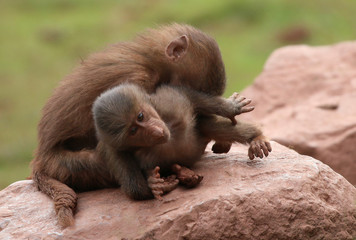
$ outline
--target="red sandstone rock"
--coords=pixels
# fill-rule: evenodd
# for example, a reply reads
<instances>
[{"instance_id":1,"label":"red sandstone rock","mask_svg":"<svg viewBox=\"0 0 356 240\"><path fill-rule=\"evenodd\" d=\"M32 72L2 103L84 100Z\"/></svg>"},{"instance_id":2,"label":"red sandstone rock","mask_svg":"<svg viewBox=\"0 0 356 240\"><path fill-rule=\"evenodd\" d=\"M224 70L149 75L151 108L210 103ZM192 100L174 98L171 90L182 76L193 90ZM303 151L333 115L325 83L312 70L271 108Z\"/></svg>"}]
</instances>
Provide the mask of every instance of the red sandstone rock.
<instances>
[{"instance_id":1,"label":"red sandstone rock","mask_svg":"<svg viewBox=\"0 0 356 240\"><path fill-rule=\"evenodd\" d=\"M275 51L268 60L261 75L257 78L254 84L241 93L247 97L253 99L253 103L256 107L254 111L245 116L263 124L265 132L270 138L303 154L309 155L322 161L344 176L347 180L356 186L356 42L347 42L332 46L320 47L296 46L285 47Z\"/></svg>"},{"instance_id":2,"label":"red sandstone rock","mask_svg":"<svg viewBox=\"0 0 356 240\"><path fill-rule=\"evenodd\" d=\"M57 225L52 201L36 189L31 181L16 182L0 192L0 239L173 239L295 239L351 239L356 236L356 188L325 164L310 157L301 155L276 143L272 143L273 151L267 159L249 161L247 154L247 148L243 146L234 146L228 154L217 155L210 153L194 167L195 172L204 175L204 179L196 188L188 189L181 187L164 196L164 200L134 201L130 200L118 189L107 189L79 194L78 208L75 217L75 226L62 230Z\"/></svg>"}]
</instances>

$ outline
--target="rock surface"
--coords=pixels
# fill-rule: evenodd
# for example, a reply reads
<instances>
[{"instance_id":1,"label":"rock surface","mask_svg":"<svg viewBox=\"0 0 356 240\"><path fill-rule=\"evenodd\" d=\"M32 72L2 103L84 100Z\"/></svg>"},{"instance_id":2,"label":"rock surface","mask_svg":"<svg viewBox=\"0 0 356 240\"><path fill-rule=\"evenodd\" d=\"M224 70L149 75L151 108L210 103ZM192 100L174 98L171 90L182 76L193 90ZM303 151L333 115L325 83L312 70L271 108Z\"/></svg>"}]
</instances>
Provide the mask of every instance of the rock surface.
<instances>
[{"instance_id":1,"label":"rock surface","mask_svg":"<svg viewBox=\"0 0 356 240\"><path fill-rule=\"evenodd\" d=\"M254 111L246 115L255 121L263 124L265 132L270 138L303 154L311 156L322 161L344 176L347 180L356 186L356 46L356 41L343 43L332 46L321 47L293 46L286 47L276 50L270 57L266 63L263 71L251 86L244 90L242 94L247 97L253 99L253 103L256 107Z\"/></svg>"},{"instance_id":2,"label":"rock surface","mask_svg":"<svg viewBox=\"0 0 356 240\"><path fill-rule=\"evenodd\" d=\"M229 154L215 155L209 152L194 170L205 176L200 186L194 189L185 189L181 187L164 196L164 200L132 201L122 194L119 189L107 189L79 194L78 208L75 217L75 226L62 230L57 225L52 201L36 189L30 180L15 183L0 192L0 239L174 239L340 239L351 239L356 236L356 188L326 165L310 157L300 155L294 151L273 142L273 151L267 159L248 161L246 146L233 146Z\"/></svg>"}]
</instances>

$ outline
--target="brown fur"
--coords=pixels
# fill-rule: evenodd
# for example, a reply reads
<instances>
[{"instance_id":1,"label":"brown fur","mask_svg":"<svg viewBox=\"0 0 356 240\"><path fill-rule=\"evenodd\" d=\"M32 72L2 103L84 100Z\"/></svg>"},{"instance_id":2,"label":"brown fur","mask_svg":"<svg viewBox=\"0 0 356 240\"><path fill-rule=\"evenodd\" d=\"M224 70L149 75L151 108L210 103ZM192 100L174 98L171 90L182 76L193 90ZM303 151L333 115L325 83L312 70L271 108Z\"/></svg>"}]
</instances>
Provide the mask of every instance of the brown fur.
<instances>
[{"instance_id":1,"label":"brown fur","mask_svg":"<svg viewBox=\"0 0 356 240\"><path fill-rule=\"evenodd\" d=\"M107 164L112 176L129 196L138 199L145 199L154 197L161 198L159 193L167 192L167 185L171 191L178 182L169 181L166 185L164 179L155 176L156 183L150 183L150 173L158 174L158 170L154 171L157 167L164 172L169 172L175 164L186 166L191 166L201 158L208 142L212 140L230 142L250 143L249 157L254 155L264 157L260 155L262 148L266 157L271 149L268 142L257 127L248 123L239 122L235 125L225 118L217 117L216 114L231 117L244 112L251 111L251 107L246 107L251 102L237 95L229 100L218 97L213 97L193 90L180 87L164 86L157 89L156 93L149 95L140 87L130 84L124 84L106 92L95 101L93 109L95 123L100 142L101 159ZM191 183L192 178L190 173L187 183L192 186L198 184L202 178L197 176L195 183ZM231 113L225 114L226 109L233 109ZM161 136L162 141L157 141L157 136ZM132 135L131 129L137 129ZM156 131L163 134L154 134ZM181 177L186 178L182 172Z\"/></svg>"},{"instance_id":2,"label":"brown fur","mask_svg":"<svg viewBox=\"0 0 356 240\"><path fill-rule=\"evenodd\" d=\"M91 110L94 101L103 91L126 82L138 84L151 94L157 87L163 83L175 85L183 85L211 95L222 95L225 85L225 72L219 49L215 41L204 33L188 25L173 24L155 29L148 30L130 42L124 42L113 45L102 51L91 55L67 77L58 86L44 107L38 129L38 139L39 143L32 164L32 176L39 189L56 200L52 192L66 192L69 187L81 191L111 186L115 186L115 181L107 176L106 168L97 160L96 151L97 142ZM76 198L65 204L57 212L67 214L69 209L75 206ZM67 226L70 222L59 219L63 226ZM51 179L57 180L53 186Z\"/></svg>"}]
</instances>

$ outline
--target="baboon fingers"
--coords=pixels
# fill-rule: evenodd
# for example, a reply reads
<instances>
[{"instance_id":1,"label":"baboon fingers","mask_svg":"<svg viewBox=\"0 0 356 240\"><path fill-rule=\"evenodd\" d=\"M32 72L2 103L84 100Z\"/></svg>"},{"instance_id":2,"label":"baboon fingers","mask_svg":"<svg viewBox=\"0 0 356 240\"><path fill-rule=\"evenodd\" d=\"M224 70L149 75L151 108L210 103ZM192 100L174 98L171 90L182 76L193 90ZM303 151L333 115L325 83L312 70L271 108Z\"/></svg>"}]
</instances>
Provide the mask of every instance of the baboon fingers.
<instances>
[{"instance_id":1,"label":"baboon fingers","mask_svg":"<svg viewBox=\"0 0 356 240\"><path fill-rule=\"evenodd\" d=\"M229 99L233 101L239 97L239 93L235 92L227 99Z\"/></svg>"},{"instance_id":2,"label":"baboon fingers","mask_svg":"<svg viewBox=\"0 0 356 240\"><path fill-rule=\"evenodd\" d=\"M151 175L149 175L147 179L148 185L151 189L157 184L165 182L164 181L164 179L160 178L160 174L159 172L160 168L161 167L157 166L153 169L155 170L152 170Z\"/></svg>"},{"instance_id":3,"label":"baboon fingers","mask_svg":"<svg viewBox=\"0 0 356 240\"><path fill-rule=\"evenodd\" d=\"M174 173L176 173L180 172L182 167L178 164L173 164L171 168Z\"/></svg>"},{"instance_id":4,"label":"baboon fingers","mask_svg":"<svg viewBox=\"0 0 356 240\"><path fill-rule=\"evenodd\" d=\"M253 101L251 99L247 99L243 101L241 101L240 106L242 107L247 105L251 103Z\"/></svg>"},{"instance_id":5,"label":"baboon fingers","mask_svg":"<svg viewBox=\"0 0 356 240\"><path fill-rule=\"evenodd\" d=\"M167 182L167 184L164 184L161 188L164 193L165 193L169 192L173 190L178 186L179 182L179 181L180 180L176 179L175 180L171 182Z\"/></svg>"},{"instance_id":6,"label":"baboon fingers","mask_svg":"<svg viewBox=\"0 0 356 240\"><path fill-rule=\"evenodd\" d=\"M260 158L263 158L263 154L260 146L258 143L258 142L253 141L251 144L251 146L255 155L256 156Z\"/></svg>"},{"instance_id":7,"label":"baboon fingers","mask_svg":"<svg viewBox=\"0 0 356 240\"><path fill-rule=\"evenodd\" d=\"M231 117L230 119L232 123L232 125L236 125L237 123L237 119L236 121L235 116Z\"/></svg>"},{"instance_id":8,"label":"baboon fingers","mask_svg":"<svg viewBox=\"0 0 356 240\"><path fill-rule=\"evenodd\" d=\"M152 177L152 176L148 178L147 181L149 186L156 184L163 183L164 181L164 179L160 178Z\"/></svg>"},{"instance_id":9,"label":"baboon fingers","mask_svg":"<svg viewBox=\"0 0 356 240\"><path fill-rule=\"evenodd\" d=\"M266 141L265 143L269 152L273 151L272 150L272 149L271 145L269 141Z\"/></svg>"},{"instance_id":10,"label":"baboon fingers","mask_svg":"<svg viewBox=\"0 0 356 240\"><path fill-rule=\"evenodd\" d=\"M195 174L191 176L183 176L178 178L180 183L186 186L187 187L191 188L196 186L203 180L203 176L198 174Z\"/></svg>"},{"instance_id":11,"label":"baboon fingers","mask_svg":"<svg viewBox=\"0 0 356 240\"><path fill-rule=\"evenodd\" d=\"M254 106L251 106L247 107L242 107L240 112L243 113L249 112L254 110L255 107Z\"/></svg>"},{"instance_id":12,"label":"baboon fingers","mask_svg":"<svg viewBox=\"0 0 356 240\"><path fill-rule=\"evenodd\" d=\"M179 182L179 180L177 179L173 179L175 180L165 181L161 183L152 184L150 187L152 190L153 191L162 191L164 193L169 192L176 188Z\"/></svg>"},{"instance_id":13,"label":"baboon fingers","mask_svg":"<svg viewBox=\"0 0 356 240\"><path fill-rule=\"evenodd\" d=\"M261 158L263 158L263 156L265 156L267 157L272 150L270 142L263 136L258 136L260 137L256 137L250 144L250 147L248 151L248 155L251 160L255 157L254 156Z\"/></svg>"},{"instance_id":14,"label":"baboon fingers","mask_svg":"<svg viewBox=\"0 0 356 240\"><path fill-rule=\"evenodd\" d=\"M158 200L162 201L163 200L162 195L163 195L163 191L159 190L152 190L152 192L155 198Z\"/></svg>"},{"instance_id":15,"label":"baboon fingers","mask_svg":"<svg viewBox=\"0 0 356 240\"><path fill-rule=\"evenodd\" d=\"M255 157L253 157L251 158L250 154L254 155L254 156L262 158L263 156L263 154L261 150L259 145L254 141L253 140L250 144L249 152L249 156L251 160ZM251 150L251 154L250 152Z\"/></svg>"},{"instance_id":16,"label":"baboon fingers","mask_svg":"<svg viewBox=\"0 0 356 240\"><path fill-rule=\"evenodd\" d=\"M267 157L269 153L268 149L265 143L266 142L262 142L260 145L262 149L265 156Z\"/></svg>"},{"instance_id":17,"label":"baboon fingers","mask_svg":"<svg viewBox=\"0 0 356 240\"><path fill-rule=\"evenodd\" d=\"M239 96L237 99L234 100L240 103L242 102L247 98L243 96Z\"/></svg>"},{"instance_id":18,"label":"baboon fingers","mask_svg":"<svg viewBox=\"0 0 356 240\"><path fill-rule=\"evenodd\" d=\"M184 166L179 169L181 170L176 172L179 182L187 187L194 187L200 183L202 181L203 177L203 176L196 174L192 170Z\"/></svg>"},{"instance_id":19,"label":"baboon fingers","mask_svg":"<svg viewBox=\"0 0 356 240\"><path fill-rule=\"evenodd\" d=\"M160 167L158 166L157 165L153 171L152 170L152 175L155 177L159 178L160 177L159 170L160 172Z\"/></svg>"},{"instance_id":20,"label":"baboon fingers","mask_svg":"<svg viewBox=\"0 0 356 240\"><path fill-rule=\"evenodd\" d=\"M247 105L251 103L252 101L252 99L247 99L242 103L245 105Z\"/></svg>"},{"instance_id":21,"label":"baboon fingers","mask_svg":"<svg viewBox=\"0 0 356 240\"><path fill-rule=\"evenodd\" d=\"M175 180L176 180L177 176L176 178L176 175L171 175L167 177L166 176L165 181L171 182Z\"/></svg>"},{"instance_id":22,"label":"baboon fingers","mask_svg":"<svg viewBox=\"0 0 356 240\"><path fill-rule=\"evenodd\" d=\"M254 108L255 107L251 106L246 107L253 101L250 99L246 99L246 97L238 95L233 94L229 99L233 105L234 109L234 114L235 116L240 114L243 113L252 111ZM236 124L236 119L235 121L234 117L230 117L231 121L235 124L234 125Z\"/></svg>"},{"instance_id":23,"label":"baboon fingers","mask_svg":"<svg viewBox=\"0 0 356 240\"><path fill-rule=\"evenodd\" d=\"M179 182L179 180L175 178L175 175L173 175L168 177L167 176L166 181L165 181L161 183L149 184L149 186L151 189L152 193L156 199L161 200L163 200L162 195L165 193L171 192L173 190L178 186ZM160 179L163 180L165 179Z\"/></svg>"},{"instance_id":24,"label":"baboon fingers","mask_svg":"<svg viewBox=\"0 0 356 240\"><path fill-rule=\"evenodd\" d=\"M253 151L251 147L249 147L248 151L248 155L250 160L253 160L255 156L254 155Z\"/></svg>"}]
</instances>

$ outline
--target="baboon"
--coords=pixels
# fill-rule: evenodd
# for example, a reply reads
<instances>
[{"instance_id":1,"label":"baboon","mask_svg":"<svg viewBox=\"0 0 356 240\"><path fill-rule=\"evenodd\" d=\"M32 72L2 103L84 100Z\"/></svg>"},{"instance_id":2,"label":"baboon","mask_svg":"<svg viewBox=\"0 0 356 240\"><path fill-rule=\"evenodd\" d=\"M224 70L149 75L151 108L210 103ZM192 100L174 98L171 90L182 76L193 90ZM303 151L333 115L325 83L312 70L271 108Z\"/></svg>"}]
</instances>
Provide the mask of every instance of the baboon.
<instances>
[{"instance_id":1,"label":"baboon","mask_svg":"<svg viewBox=\"0 0 356 240\"><path fill-rule=\"evenodd\" d=\"M223 95L225 85L225 70L218 45L211 37L199 30L187 25L171 24L154 29L150 29L139 35L132 41L117 43L102 51L93 54L83 61L71 74L61 81L45 105L42 111L42 116L38 126L38 146L31 164L32 168L32 177L39 189L53 199L60 226L68 226L73 224L73 211L76 205L76 195L74 191L83 191L107 187L116 186L116 182L109 177L106 168L97 159L97 141L93 118L91 110L94 101L102 93L114 87L127 82L139 85L149 93L153 93L161 84L167 84L186 87L213 96ZM230 144L222 143L215 143L215 151L227 151Z\"/></svg>"},{"instance_id":2,"label":"baboon","mask_svg":"<svg viewBox=\"0 0 356 240\"><path fill-rule=\"evenodd\" d=\"M252 124L239 122L235 125L226 119L242 113L252 111L253 107L247 106L251 101L244 98L235 93L227 100L220 97L213 97L206 94L182 87L176 87L165 85L157 88L156 92L150 95L137 85L123 84L104 93L93 104L93 114L99 141L98 150L101 154L100 158L105 161L111 174L122 190L132 198L137 199L160 198L163 193L170 191L178 184L174 177L169 177L168 180L160 177L159 170L166 172L171 170L177 174L179 181L182 167L190 167L201 158L208 143L212 140L218 141L247 143L251 144L249 151L250 157L267 155L271 148L270 144L262 134L261 130ZM188 184L196 185L201 181L202 177L193 173L188 178ZM226 118L218 119L217 114Z\"/></svg>"}]
</instances>

